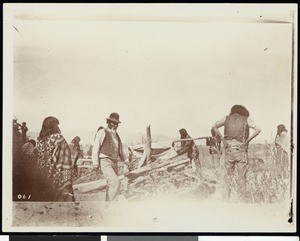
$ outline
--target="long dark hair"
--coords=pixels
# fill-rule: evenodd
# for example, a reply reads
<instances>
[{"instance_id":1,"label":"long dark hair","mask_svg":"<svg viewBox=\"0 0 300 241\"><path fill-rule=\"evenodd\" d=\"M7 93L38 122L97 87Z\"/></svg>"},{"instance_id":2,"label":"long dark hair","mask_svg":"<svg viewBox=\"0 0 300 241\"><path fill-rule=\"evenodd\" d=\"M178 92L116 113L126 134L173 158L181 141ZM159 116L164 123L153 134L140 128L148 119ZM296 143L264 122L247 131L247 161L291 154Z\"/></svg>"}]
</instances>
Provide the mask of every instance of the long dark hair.
<instances>
[{"instance_id":1,"label":"long dark hair","mask_svg":"<svg viewBox=\"0 0 300 241\"><path fill-rule=\"evenodd\" d=\"M76 149L80 150L80 143L79 145L80 140L81 140L79 136L75 136L77 137L74 137L72 141L70 142L73 143L76 148Z\"/></svg>"},{"instance_id":2,"label":"long dark hair","mask_svg":"<svg viewBox=\"0 0 300 241\"><path fill-rule=\"evenodd\" d=\"M186 130L186 129L183 128L179 130L179 132L181 136L182 139L185 139L186 138L188 134Z\"/></svg>"},{"instance_id":3,"label":"long dark hair","mask_svg":"<svg viewBox=\"0 0 300 241\"><path fill-rule=\"evenodd\" d=\"M43 122L41 131L40 131L39 135L39 139L44 139L52 134L59 133L61 133L59 127L58 128L59 122L60 121L56 118L51 116L50 117L46 117Z\"/></svg>"}]
</instances>

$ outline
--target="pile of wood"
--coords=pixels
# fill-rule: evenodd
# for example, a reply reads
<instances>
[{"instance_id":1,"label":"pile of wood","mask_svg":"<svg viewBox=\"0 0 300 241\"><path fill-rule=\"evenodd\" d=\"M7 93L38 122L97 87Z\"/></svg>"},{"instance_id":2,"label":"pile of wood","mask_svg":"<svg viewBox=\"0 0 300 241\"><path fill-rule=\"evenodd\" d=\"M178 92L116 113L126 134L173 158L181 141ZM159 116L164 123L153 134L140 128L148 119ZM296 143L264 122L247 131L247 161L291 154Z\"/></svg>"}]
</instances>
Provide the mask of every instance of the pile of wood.
<instances>
[{"instance_id":1,"label":"pile of wood","mask_svg":"<svg viewBox=\"0 0 300 241\"><path fill-rule=\"evenodd\" d=\"M147 141L140 151L140 149L129 148L130 158L130 164L129 173L123 173L118 177L122 184L121 193L129 200L139 200L144 199L150 196L168 193L174 193L180 195L185 195L196 190L197 191L201 185L201 190L205 185L209 188L204 188L211 192L210 188L211 184L205 184L200 173L193 173L190 159L187 159L186 154L178 156L174 150L170 148L163 150L161 147L158 153L153 153L153 147L151 150L150 125L147 129ZM79 183L73 186L74 189L81 194L104 190L107 186L107 181L102 178L101 179L84 183ZM166 152L161 153L162 150Z\"/></svg>"},{"instance_id":2,"label":"pile of wood","mask_svg":"<svg viewBox=\"0 0 300 241\"><path fill-rule=\"evenodd\" d=\"M122 183L122 193L125 198L130 201L147 199L149 196L165 194L176 194L179 196L188 194L195 191L195 189L199 189L199 184L203 185L203 180L201 180L201 176L192 172L190 160L185 158L185 155L181 156L178 156L170 160L163 160L165 161L156 160L150 164L134 170L125 175L120 175L119 179ZM94 191L101 191L107 188L107 180L103 178L98 180L74 185L73 188L82 194L96 193ZM209 189L208 192L212 192Z\"/></svg>"},{"instance_id":3,"label":"pile of wood","mask_svg":"<svg viewBox=\"0 0 300 241\"><path fill-rule=\"evenodd\" d=\"M102 171L98 169L99 170L90 168L88 169L84 169L77 173L77 175L74 175L73 178L73 183L76 187L77 184L88 183L94 181L96 181L103 178L103 176Z\"/></svg>"}]
</instances>

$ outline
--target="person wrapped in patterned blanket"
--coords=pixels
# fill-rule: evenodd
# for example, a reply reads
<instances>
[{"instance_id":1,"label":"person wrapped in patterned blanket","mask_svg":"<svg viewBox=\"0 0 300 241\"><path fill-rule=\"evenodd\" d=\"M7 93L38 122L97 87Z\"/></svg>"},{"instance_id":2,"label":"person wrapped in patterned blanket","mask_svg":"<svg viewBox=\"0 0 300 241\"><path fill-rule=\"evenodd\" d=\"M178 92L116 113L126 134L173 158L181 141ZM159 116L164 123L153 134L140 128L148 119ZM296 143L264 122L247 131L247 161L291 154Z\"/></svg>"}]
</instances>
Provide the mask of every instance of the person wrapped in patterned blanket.
<instances>
[{"instance_id":1,"label":"person wrapped in patterned blanket","mask_svg":"<svg viewBox=\"0 0 300 241\"><path fill-rule=\"evenodd\" d=\"M59 202L74 201L74 196L72 186L72 167L71 152L68 144L60 132L58 119L54 117L45 118L38 138L37 147L39 152L38 159L38 173L36 186L36 190L31 197L37 201L57 201Z\"/></svg>"}]
</instances>

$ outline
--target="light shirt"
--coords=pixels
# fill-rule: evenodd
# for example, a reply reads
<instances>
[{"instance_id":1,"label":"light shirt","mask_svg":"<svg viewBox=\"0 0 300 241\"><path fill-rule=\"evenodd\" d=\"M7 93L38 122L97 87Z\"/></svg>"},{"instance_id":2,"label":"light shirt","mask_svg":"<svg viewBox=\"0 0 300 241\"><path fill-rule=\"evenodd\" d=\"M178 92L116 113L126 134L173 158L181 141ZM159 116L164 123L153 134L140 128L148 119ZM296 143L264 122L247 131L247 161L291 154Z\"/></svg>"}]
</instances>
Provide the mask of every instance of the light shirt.
<instances>
[{"instance_id":1,"label":"light shirt","mask_svg":"<svg viewBox=\"0 0 300 241\"><path fill-rule=\"evenodd\" d=\"M279 145L282 149L288 153L289 153L290 147L290 138L287 132L286 131L282 131L280 135L277 135L275 140L275 144Z\"/></svg>"}]
</instances>

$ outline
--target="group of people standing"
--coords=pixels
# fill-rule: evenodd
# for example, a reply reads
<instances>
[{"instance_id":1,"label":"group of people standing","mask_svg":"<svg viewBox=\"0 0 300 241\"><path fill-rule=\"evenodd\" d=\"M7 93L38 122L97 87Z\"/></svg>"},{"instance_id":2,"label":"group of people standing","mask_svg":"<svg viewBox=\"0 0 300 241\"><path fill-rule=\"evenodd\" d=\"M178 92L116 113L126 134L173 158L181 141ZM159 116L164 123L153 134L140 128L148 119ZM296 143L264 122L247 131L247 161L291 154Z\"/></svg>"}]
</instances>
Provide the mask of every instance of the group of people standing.
<instances>
[{"instance_id":1,"label":"group of people standing","mask_svg":"<svg viewBox=\"0 0 300 241\"><path fill-rule=\"evenodd\" d=\"M13 161L14 165L17 159L18 161L20 158L22 146L28 141L27 133L28 129L25 121L22 124L18 123L17 118L13 119L13 131L12 135L13 145Z\"/></svg>"},{"instance_id":2,"label":"group of people standing","mask_svg":"<svg viewBox=\"0 0 300 241\"><path fill-rule=\"evenodd\" d=\"M211 131L211 137L206 138L206 145L209 146L209 152L213 157L218 156L217 162L221 162L219 158L222 153L221 147L221 143L223 143L224 153L224 159L223 168L225 169L223 194L224 199L229 200L232 189L231 186L233 182L233 179L236 175L237 191L238 195L241 200L247 199L246 178L248 162L248 147L250 142L261 132L261 128L249 117L250 115L249 111L243 105L233 105L229 114L225 116L213 125ZM289 161L290 139L284 124L277 125L277 132L275 141L276 151L276 164L283 178L289 178ZM181 143L181 148L176 152L179 155L186 153L188 157L196 168L196 173L201 173L201 160L199 160L199 151L192 138L187 133L186 129L180 129L179 132L183 140ZM224 126L224 133L222 134L218 129ZM253 132L250 136L250 129L253 129Z\"/></svg>"},{"instance_id":3,"label":"group of people standing","mask_svg":"<svg viewBox=\"0 0 300 241\"><path fill-rule=\"evenodd\" d=\"M13 199L15 201L21 200L32 201L74 201L74 196L72 186L72 177L74 173L77 160L82 157L82 152L79 145L80 139L77 135L69 145L63 136L59 128L59 120L54 117L48 117L44 119L37 141L33 140L29 140L24 143L19 153L14 149L14 155L18 154L15 158L14 162Z\"/></svg>"},{"instance_id":4,"label":"group of people standing","mask_svg":"<svg viewBox=\"0 0 300 241\"><path fill-rule=\"evenodd\" d=\"M62 135L59 126L59 120L54 117L46 117L44 121L36 143L31 143L33 147L28 146L26 152L33 153L36 158L36 164L32 171L32 188L31 196L33 201L74 201L74 195L72 187L72 174L73 168L81 154L79 142L81 138L75 137L69 145ZM211 128L212 137L209 141L211 146L210 153L214 151L221 152L221 142L223 142L225 161L224 165L227 178L230 179L235 171L237 171L237 181L240 193L243 198L246 194L246 169L248 161L248 147L251 140L261 133L261 128L251 119L248 111L243 105L234 105L231 109L230 113L215 123ZM128 172L129 160L124 151L121 139L117 131L120 121L119 114L114 112L106 119L107 127L100 126L95 134L94 143L92 151L92 159L94 168L100 168L108 183L108 187L106 193L106 201L114 201L118 199L121 184L118 177L118 162L123 161L126 173ZM177 152L178 155L187 154L197 171L201 170L201 161L199 158L199 151L195 143L183 127L179 132L182 140L181 147ZM288 158L289 148L289 142L286 129L283 125L279 125L275 143L281 156L285 160L284 169L288 168L289 164ZM224 127L224 135L219 131L219 127ZM255 131L250 135L250 129ZM230 188L228 188L228 195L230 195ZM226 183L230 183L229 179Z\"/></svg>"}]
</instances>

